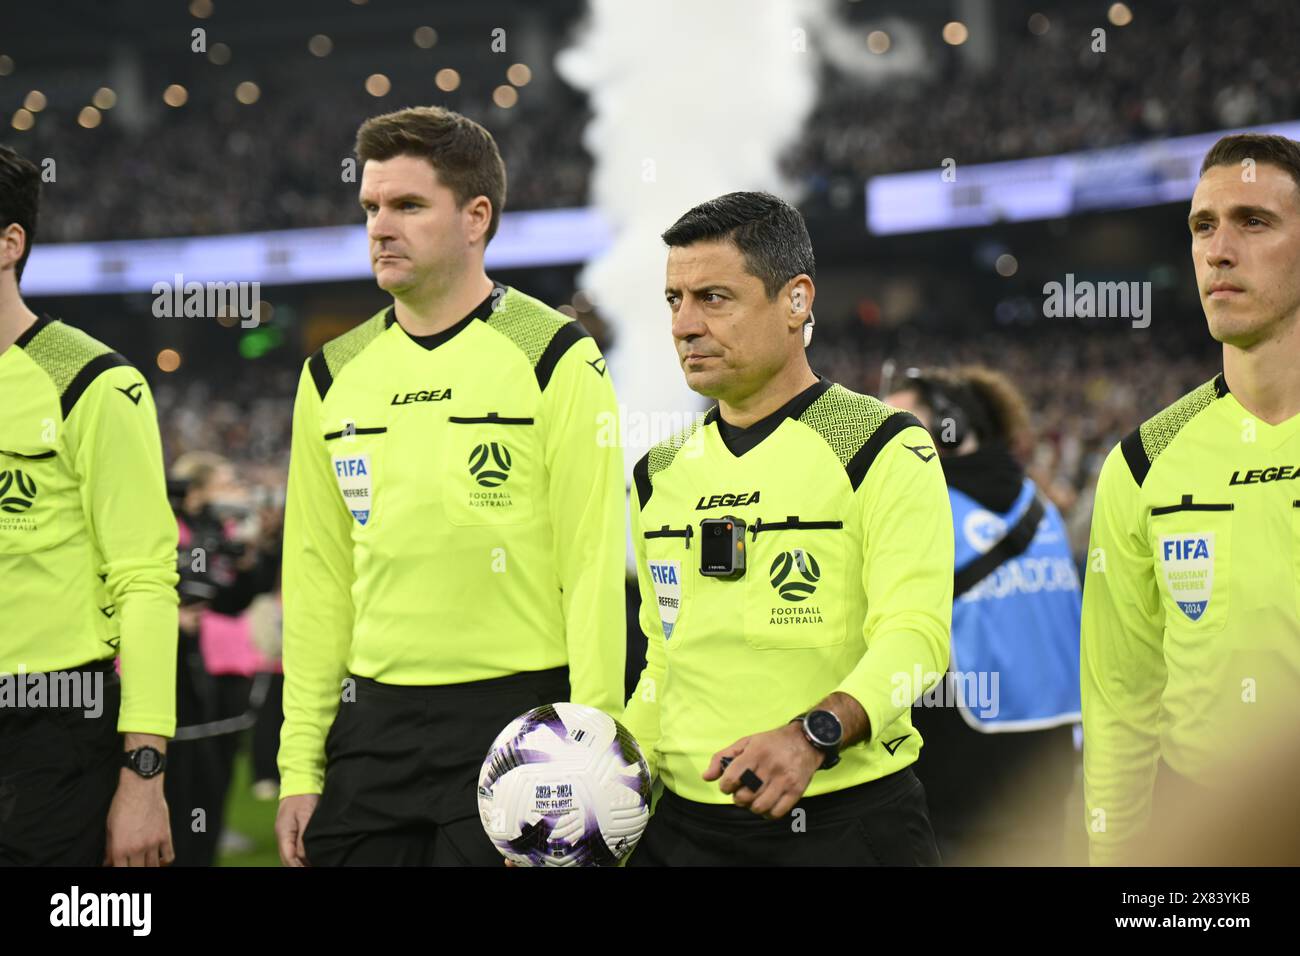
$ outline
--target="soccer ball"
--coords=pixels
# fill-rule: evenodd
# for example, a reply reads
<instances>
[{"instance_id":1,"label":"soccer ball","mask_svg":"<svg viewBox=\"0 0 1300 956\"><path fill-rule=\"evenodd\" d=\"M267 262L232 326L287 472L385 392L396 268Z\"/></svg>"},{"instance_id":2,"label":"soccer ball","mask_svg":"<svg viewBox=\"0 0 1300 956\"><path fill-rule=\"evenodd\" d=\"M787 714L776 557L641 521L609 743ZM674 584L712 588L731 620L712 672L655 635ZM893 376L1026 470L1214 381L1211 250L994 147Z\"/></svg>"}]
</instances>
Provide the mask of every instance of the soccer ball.
<instances>
[{"instance_id":1,"label":"soccer ball","mask_svg":"<svg viewBox=\"0 0 1300 956\"><path fill-rule=\"evenodd\" d=\"M527 866L614 866L632 851L644 830L650 815L651 780L647 764L633 736L615 720L596 708L570 703L557 703L534 708L511 722L495 739L482 766L477 792L481 819L486 833L506 859Z\"/></svg>"}]
</instances>

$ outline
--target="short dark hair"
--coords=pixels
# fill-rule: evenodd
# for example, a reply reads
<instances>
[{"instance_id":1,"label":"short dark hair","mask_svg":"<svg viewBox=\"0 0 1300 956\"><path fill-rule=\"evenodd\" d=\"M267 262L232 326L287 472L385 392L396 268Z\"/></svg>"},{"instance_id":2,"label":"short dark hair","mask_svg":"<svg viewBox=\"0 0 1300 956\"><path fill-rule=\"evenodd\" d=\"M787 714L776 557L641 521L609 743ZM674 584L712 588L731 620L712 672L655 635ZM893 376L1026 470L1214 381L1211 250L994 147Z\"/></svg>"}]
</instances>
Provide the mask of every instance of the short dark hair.
<instances>
[{"instance_id":1,"label":"short dark hair","mask_svg":"<svg viewBox=\"0 0 1300 956\"><path fill-rule=\"evenodd\" d=\"M23 228L26 238L23 254L16 264L16 277L19 283L35 240L40 200L41 176L37 166L8 147L0 144L0 229L15 223Z\"/></svg>"},{"instance_id":2,"label":"short dark hair","mask_svg":"<svg viewBox=\"0 0 1300 956\"><path fill-rule=\"evenodd\" d=\"M361 125L356 136L355 153L361 165L369 160L384 161L400 155L409 155L425 159L433 166L440 180L453 194L459 208L477 196L485 196L491 203L491 218L485 237L485 246L497 232L506 194L506 170L494 138L483 126L456 112L439 107L413 107L370 118Z\"/></svg>"},{"instance_id":3,"label":"short dark hair","mask_svg":"<svg viewBox=\"0 0 1300 956\"><path fill-rule=\"evenodd\" d=\"M765 192L732 192L695 206L680 217L661 237L669 247L687 246L701 241L725 240L732 242L743 255L746 271L762 280L768 300L772 300L786 283L800 274L815 277L815 261L811 242L803 217L794 207L777 197Z\"/></svg>"},{"instance_id":4,"label":"short dark hair","mask_svg":"<svg viewBox=\"0 0 1300 956\"><path fill-rule=\"evenodd\" d=\"M1239 166L1244 159L1253 159L1256 164L1269 163L1278 166L1287 172L1300 188L1300 143L1280 135L1252 133L1228 134L1218 140L1206 155L1199 171L1202 177L1209 168L1225 165Z\"/></svg>"}]
</instances>

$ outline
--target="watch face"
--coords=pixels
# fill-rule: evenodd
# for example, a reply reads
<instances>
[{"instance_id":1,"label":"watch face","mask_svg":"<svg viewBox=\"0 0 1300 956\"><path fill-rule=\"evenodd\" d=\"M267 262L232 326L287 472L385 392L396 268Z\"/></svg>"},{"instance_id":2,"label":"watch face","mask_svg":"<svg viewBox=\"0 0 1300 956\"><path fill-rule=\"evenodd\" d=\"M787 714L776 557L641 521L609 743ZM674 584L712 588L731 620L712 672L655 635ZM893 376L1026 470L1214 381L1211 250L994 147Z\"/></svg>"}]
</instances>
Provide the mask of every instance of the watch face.
<instances>
[{"instance_id":1,"label":"watch face","mask_svg":"<svg viewBox=\"0 0 1300 956\"><path fill-rule=\"evenodd\" d=\"M137 771L143 775L152 775L159 769L161 753L152 748L141 748L134 756L134 760Z\"/></svg>"},{"instance_id":2,"label":"watch face","mask_svg":"<svg viewBox=\"0 0 1300 956\"><path fill-rule=\"evenodd\" d=\"M843 733L838 718L826 711L816 711L808 716L808 728L811 735L819 742L827 746L837 745Z\"/></svg>"}]
</instances>

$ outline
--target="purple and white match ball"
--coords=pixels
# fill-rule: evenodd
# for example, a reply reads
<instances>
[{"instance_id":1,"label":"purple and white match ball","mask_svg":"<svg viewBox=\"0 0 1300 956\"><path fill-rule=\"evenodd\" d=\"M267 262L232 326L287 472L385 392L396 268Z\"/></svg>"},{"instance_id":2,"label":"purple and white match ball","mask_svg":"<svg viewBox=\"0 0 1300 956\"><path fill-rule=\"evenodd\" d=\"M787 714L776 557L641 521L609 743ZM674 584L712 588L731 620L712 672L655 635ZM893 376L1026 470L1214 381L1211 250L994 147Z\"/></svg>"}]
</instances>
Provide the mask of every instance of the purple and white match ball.
<instances>
[{"instance_id":1,"label":"purple and white match ball","mask_svg":"<svg viewBox=\"0 0 1300 956\"><path fill-rule=\"evenodd\" d=\"M513 721L498 735L487 755L478 781L478 801L485 832L506 859L525 866L613 866L621 862L636 846L650 817L651 781L648 766L635 739L620 723L596 708L570 703L558 703L536 707Z\"/></svg>"}]
</instances>

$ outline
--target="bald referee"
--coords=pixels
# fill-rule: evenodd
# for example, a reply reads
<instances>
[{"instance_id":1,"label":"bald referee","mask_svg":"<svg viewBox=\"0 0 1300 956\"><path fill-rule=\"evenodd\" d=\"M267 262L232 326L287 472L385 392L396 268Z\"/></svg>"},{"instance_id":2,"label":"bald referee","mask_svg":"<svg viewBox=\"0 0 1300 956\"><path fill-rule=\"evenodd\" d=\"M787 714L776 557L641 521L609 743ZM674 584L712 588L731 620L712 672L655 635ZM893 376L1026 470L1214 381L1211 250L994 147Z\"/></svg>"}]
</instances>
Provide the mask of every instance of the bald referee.
<instances>
[{"instance_id":1,"label":"bald referee","mask_svg":"<svg viewBox=\"0 0 1300 956\"><path fill-rule=\"evenodd\" d=\"M536 300L487 277L484 252L498 228L505 195L505 168L490 133L464 116L437 108L416 108L371 118L358 131L356 152L363 169L360 194L376 281L394 303L316 352L305 364L296 399L285 527L284 610L285 717L280 754L282 785L277 831L282 860L289 865L502 865L478 818L476 784L489 745L510 720L535 706L570 700L616 713L621 705L625 648L623 475L621 449L599 439L597 423L617 409L601 352L582 327Z\"/></svg>"},{"instance_id":2,"label":"bald referee","mask_svg":"<svg viewBox=\"0 0 1300 956\"><path fill-rule=\"evenodd\" d=\"M718 402L695 428L651 449L636 467L632 517L648 661L624 715L664 788L631 865L913 865L939 862L922 786L911 770L923 743L909 721L912 701L947 669L954 539L946 487L931 438L914 417L814 374L804 353L812 327L814 257L803 219L795 209L768 193L740 192L723 196L689 210L662 236L669 247L666 288L674 340L689 387Z\"/></svg>"},{"instance_id":3,"label":"bald referee","mask_svg":"<svg viewBox=\"0 0 1300 956\"><path fill-rule=\"evenodd\" d=\"M174 733L177 630L177 526L168 505L155 405L144 377L119 354L78 329L29 310L18 289L36 232L40 193L40 170L7 147L0 146L0 478L0 865L139 866L169 864L174 857L163 788L167 739ZM120 657L120 683L113 661Z\"/></svg>"},{"instance_id":4,"label":"bald referee","mask_svg":"<svg viewBox=\"0 0 1300 956\"><path fill-rule=\"evenodd\" d=\"M1275 135L1242 134L1224 137L1205 155L1188 220L1196 278L1210 333L1222 346L1223 372L1149 419L1111 451L1099 477L1083 603L1081 672L1087 822L1094 864L1158 863L1142 851L1146 839L1169 843L1160 826L1183 805L1224 804L1254 787L1256 778L1223 772L1224 763L1266 748L1295 731L1300 687L1300 346L1300 144ZM1194 832L1177 840L1186 847Z\"/></svg>"}]
</instances>

